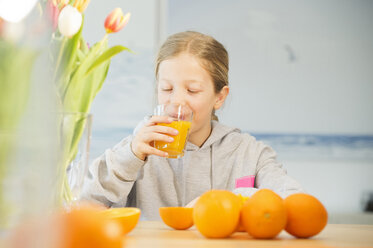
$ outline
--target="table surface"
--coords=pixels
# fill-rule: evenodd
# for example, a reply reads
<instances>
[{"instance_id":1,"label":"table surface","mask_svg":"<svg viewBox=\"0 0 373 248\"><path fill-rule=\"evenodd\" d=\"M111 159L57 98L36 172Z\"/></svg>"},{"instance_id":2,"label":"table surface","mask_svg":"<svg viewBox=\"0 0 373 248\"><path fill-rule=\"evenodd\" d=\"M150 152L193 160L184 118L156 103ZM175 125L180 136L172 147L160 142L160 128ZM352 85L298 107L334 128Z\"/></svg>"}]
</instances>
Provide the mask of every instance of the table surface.
<instances>
[{"instance_id":1,"label":"table surface","mask_svg":"<svg viewBox=\"0 0 373 248\"><path fill-rule=\"evenodd\" d=\"M154 248L159 247L175 247L179 248L186 247L236 247L373 247L373 225L356 225L334 224L328 224L322 232L314 237L309 239L297 239L291 236L284 231L274 239L270 240L260 240L251 238L247 233L241 232L234 233L230 238L222 239L207 239L198 232L194 226L187 230L173 230L161 222L149 221L140 221L134 230L128 234L125 239L125 248L142 247L150 247Z\"/></svg>"}]
</instances>

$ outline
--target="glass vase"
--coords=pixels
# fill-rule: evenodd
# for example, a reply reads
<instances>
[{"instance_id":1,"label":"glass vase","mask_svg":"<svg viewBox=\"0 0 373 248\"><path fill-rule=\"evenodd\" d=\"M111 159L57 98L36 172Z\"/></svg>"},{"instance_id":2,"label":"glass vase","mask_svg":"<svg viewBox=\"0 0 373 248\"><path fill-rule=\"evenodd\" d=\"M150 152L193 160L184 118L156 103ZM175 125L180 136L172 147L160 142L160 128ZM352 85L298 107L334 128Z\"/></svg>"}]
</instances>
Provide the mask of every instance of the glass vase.
<instances>
[{"instance_id":1,"label":"glass vase","mask_svg":"<svg viewBox=\"0 0 373 248\"><path fill-rule=\"evenodd\" d=\"M92 115L88 113L72 112L67 112L60 115L58 119L60 124L59 131L60 131L61 159L61 169L60 174L61 176L59 197L63 204L67 206L75 202L79 201L84 181L88 171L89 153L90 149L91 137Z\"/></svg>"}]
</instances>

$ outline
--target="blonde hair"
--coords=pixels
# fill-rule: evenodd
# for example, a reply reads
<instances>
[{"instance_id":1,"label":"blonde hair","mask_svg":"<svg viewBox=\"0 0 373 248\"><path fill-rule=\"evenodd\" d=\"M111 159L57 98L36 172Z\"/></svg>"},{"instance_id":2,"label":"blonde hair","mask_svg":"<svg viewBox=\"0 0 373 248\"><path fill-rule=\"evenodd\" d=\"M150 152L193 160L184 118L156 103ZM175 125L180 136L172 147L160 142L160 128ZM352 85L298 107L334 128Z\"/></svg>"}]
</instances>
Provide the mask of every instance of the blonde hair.
<instances>
[{"instance_id":1,"label":"blonde hair","mask_svg":"<svg viewBox=\"0 0 373 248\"><path fill-rule=\"evenodd\" d=\"M228 86L229 80L228 82L229 61L228 54L224 46L212 37L195 31L187 31L170 35L160 48L156 61L155 74L158 80L158 72L160 64L163 61L175 57L181 53L186 52L199 58L203 67L210 75L214 84L214 90L216 94L220 92L224 86ZM218 120L214 110L212 114L212 119Z\"/></svg>"}]
</instances>

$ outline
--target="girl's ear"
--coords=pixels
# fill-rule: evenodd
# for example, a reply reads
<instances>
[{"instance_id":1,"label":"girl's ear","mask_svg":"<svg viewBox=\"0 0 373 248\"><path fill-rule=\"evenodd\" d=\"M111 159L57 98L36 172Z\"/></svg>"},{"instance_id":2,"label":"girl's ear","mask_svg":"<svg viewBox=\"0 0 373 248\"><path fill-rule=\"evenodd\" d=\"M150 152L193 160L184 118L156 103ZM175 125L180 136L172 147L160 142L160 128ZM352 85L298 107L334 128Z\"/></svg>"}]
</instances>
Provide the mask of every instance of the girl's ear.
<instances>
[{"instance_id":1,"label":"girl's ear","mask_svg":"<svg viewBox=\"0 0 373 248\"><path fill-rule=\"evenodd\" d=\"M223 104L225 100L229 93L229 88L228 86L224 86L221 90L217 95L216 97L216 101L214 107L215 110L219 109Z\"/></svg>"}]
</instances>

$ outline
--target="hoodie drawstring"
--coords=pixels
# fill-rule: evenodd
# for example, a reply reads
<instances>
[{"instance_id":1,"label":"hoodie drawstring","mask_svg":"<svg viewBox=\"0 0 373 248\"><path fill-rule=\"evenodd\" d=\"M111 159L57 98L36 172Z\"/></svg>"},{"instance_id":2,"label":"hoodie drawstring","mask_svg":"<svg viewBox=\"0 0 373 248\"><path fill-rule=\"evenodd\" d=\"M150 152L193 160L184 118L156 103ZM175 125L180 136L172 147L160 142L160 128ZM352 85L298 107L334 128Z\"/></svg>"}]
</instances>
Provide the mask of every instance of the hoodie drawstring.
<instances>
[{"instance_id":1,"label":"hoodie drawstring","mask_svg":"<svg viewBox=\"0 0 373 248\"><path fill-rule=\"evenodd\" d=\"M210 152L210 189L212 190L214 187L213 178L214 180L213 172L214 174L213 165L213 145L211 145Z\"/></svg>"}]
</instances>

